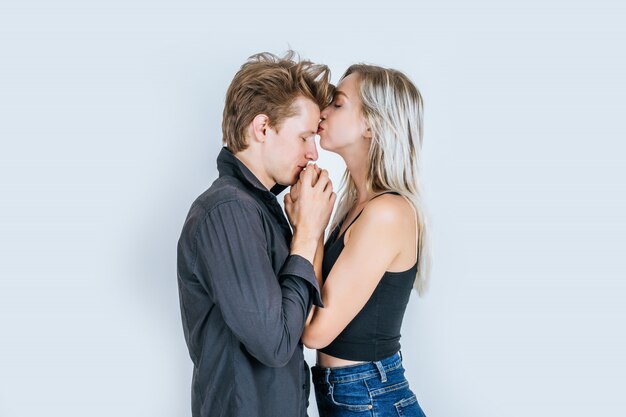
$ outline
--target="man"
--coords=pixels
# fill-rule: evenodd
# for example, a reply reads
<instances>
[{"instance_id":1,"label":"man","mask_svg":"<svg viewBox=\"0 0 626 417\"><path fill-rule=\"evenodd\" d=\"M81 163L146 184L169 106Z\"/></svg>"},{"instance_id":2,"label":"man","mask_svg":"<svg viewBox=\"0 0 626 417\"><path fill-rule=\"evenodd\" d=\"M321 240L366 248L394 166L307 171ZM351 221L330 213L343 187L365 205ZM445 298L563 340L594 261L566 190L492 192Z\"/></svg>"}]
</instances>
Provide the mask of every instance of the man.
<instances>
[{"instance_id":1,"label":"man","mask_svg":"<svg viewBox=\"0 0 626 417\"><path fill-rule=\"evenodd\" d=\"M219 178L192 204L178 243L178 281L184 334L193 364L192 399L193 417L245 416L290 417L306 416L309 392L308 366L304 361L300 338L312 304L322 307L319 286L314 272L315 254L318 249L336 197L327 173L316 168L304 169L308 162L318 159L314 140L322 108L329 103L332 89L328 67L305 61L295 61L293 52L282 58L266 53L252 56L236 74L227 92L222 125L224 146L217 160ZM277 195L301 176L306 184L299 192L293 235L289 223L276 199Z\"/></svg>"}]
</instances>

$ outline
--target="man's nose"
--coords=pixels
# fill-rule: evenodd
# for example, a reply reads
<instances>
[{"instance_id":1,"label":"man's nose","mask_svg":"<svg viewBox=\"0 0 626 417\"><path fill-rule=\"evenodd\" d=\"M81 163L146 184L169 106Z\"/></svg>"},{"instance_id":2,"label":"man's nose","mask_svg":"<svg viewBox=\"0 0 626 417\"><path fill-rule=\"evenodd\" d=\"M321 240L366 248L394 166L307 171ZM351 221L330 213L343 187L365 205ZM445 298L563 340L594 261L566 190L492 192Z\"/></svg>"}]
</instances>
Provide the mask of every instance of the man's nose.
<instances>
[{"instance_id":1,"label":"man's nose","mask_svg":"<svg viewBox=\"0 0 626 417\"><path fill-rule=\"evenodd\" d=\"M318 154L316 144L314 139L307 144L306 155L305 154L306 159L312 161L316 161L318 158Z\"/></svg>"}]
</instances>

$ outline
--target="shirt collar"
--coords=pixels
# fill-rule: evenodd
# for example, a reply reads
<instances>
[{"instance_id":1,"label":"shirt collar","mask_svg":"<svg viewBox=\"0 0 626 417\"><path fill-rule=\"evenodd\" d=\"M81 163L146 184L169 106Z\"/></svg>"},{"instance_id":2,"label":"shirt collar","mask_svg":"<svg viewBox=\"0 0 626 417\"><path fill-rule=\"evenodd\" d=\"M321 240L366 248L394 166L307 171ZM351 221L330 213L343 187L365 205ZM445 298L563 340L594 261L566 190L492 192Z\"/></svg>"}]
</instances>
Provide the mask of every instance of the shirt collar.
<instances>
[{"instance_id":1,"label":"shirt collar","mask_svg":"<svg viewBox=\"0 0 626 417\"><path fill-rule=\"evenodd\" d=\"M251 172L249 168L234 155L227 147L223 147L218 156L217 161L218 172L220 177L227 175L233 176L239 179L246 185L250 186L266 198L274 198L288 187L287 186L276 184L269 190L265 187L257 177Z\"/></svg>"}]
</instances>

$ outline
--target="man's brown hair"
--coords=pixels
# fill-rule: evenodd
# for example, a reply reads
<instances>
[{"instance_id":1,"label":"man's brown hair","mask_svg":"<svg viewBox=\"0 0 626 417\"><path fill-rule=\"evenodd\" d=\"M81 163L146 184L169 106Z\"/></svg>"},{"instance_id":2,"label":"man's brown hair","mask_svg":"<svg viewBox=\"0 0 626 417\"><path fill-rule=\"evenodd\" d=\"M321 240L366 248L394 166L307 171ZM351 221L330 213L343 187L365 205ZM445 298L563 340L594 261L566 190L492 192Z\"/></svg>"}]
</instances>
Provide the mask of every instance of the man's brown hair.
<instances>
[{"instance_id":1,"label":"man's brown hair","mask_svg":"<svg viewBox=\"0 0 626 417\"><path fill-rule=\"evenodd\" d=\"M291 105L298 97L302 96L316 102L321 110L331 102L334 87L330 82L330 69L325 65L315 64L307 60L300 60L295 51L288 51L283 58L266 52L253 55L242 66L233 79L227 91L222 123L223 143L234 153L244 150L248 147L246 140L246 130L257 114L264 114L268 116L270 126L278 131L284 119L297 115L297 109Z\"/></svg>"}]
</instances>

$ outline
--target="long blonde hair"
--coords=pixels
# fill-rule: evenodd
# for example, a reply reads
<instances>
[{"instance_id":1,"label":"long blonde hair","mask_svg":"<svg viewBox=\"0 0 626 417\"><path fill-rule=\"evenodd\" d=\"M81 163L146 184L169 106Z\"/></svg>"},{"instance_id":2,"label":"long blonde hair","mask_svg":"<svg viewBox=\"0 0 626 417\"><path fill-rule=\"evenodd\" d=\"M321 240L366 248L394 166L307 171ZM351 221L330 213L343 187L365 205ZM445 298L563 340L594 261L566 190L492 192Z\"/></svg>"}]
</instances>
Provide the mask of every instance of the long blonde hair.
<instances>
[{"instance_id":1,"label":"long blonde hair","mask_svg":"<svg viewBox=\"0 0 626 417\"><path fill-rule=\"evenodd\" d=\"M431 255L430 232L425 211L420 171L421 167L421 152L423 132L423 101L419 91L406 75L399 71L371 65L355 64L347 69L342 79L353 73L358 74L359 92L362 103L363 114L371 130L372 138L367 164L366 187L368 191L375 194L388 191L395 191L408 199L415 209L417 216L418 267L414 287L421 296L425 293L430 272ZM331 226L331 230L345 217L357 201L357 189L350 172L346 169L343 176L341 196Z\"/></svg>"}]
</instances>

